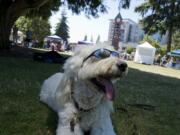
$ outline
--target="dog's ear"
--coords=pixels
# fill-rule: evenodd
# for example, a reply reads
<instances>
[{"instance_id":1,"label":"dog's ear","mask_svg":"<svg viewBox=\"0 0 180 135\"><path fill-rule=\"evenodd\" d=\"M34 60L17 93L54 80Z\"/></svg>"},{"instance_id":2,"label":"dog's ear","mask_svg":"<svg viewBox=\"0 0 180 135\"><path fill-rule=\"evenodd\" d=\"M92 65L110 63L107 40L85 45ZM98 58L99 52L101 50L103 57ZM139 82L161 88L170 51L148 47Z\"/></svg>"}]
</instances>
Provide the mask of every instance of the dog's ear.
<instances>
[{"instance_id":1,"label":"dog's ear","mask_svg":"<svg viewBox=\"0 0 180 135\"><path fill-rule=\"evenodd\" d=\"M64 104L71 101L72 100L71 97L73 86L74 81L73 78L67 77L69 76L64 75L63 78L59 84L57 88L55 96L57 103L59 107L59 108L63 107Z\"/></svg>"},{"instance_id":2,"label":"dog's ear","mask_svg":"<svg viewBox=\"0 0 180 135\"><path fill-rule=\"evenodd\" d=\"M68 59L64 65L63 68L66 75L66 76L73 77L77 76L77 74L79 70L80 69L82 64L83 58L77 55L75 56L74 56Z\"/></svg>"}]
</instances>

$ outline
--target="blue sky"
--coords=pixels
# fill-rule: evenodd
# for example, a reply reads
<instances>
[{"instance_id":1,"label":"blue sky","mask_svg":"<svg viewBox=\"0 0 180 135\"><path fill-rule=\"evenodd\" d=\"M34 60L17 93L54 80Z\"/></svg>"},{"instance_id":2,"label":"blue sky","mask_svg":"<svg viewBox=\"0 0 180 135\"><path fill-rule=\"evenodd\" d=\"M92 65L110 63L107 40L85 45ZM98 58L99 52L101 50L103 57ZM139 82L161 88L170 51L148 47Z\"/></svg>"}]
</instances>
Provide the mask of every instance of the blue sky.
<instances>
[{"instance_id":1,"label":"blue sky","mask_svg":"<svg viewBox=\"0 0 180 135\"><path fill-rule=\"evenodd\" d=\"M108 20L115 18L115 17L119 11L118 10L118 1L120 0L105 0L105 4L109 7L108 11L109 12L105 14L101 14L99 18L93 18L89 19L82 13L79 15L72 14L72 12L67 10L66 9L67 14L70 38L69 41L72 42L76 42L84 39L84 36L87 35L89 41L93 36L93 40L96 41L98 35L100 35L100 40L103 41L107 41L108 36L109 24L110 21ZM142 3L145 0L131 0L131 5L129 9L125 10L126 9L121 9L120 13L121 11L122 18L129 18L134 21L137 22L141 19L141 16L137 13L134 12L134 8ZM58 12L54 13L53 14L50 18L50 23L52 27L51 31L53 34L56 25L59 20L61 17L61 12L63 8L61 8Z\"/></svg>"}]
</instances>

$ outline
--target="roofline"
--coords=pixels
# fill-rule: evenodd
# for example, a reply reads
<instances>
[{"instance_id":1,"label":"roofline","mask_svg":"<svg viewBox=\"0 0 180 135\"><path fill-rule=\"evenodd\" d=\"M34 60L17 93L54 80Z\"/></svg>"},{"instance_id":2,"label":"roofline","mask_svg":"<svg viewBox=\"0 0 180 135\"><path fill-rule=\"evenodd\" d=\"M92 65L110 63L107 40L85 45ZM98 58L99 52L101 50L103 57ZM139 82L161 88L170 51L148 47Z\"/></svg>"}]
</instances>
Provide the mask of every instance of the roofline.
<instances>
[{"instance_id":1,"label":"roofline","mask_svg":"<svg viewBox=\"0 0 180 135\"><path fill-rule=\"evenodd\" d=\"M132 22L136 24L139 24L129 18L125 18L122 20L127 20Z\"/></svg>"},{"instance_id":2,"label":"roofline","mask_svg":"<svg viewBox=\"0 0 180 135\"><path fill-rule=\"evenodd\" d=\"M122 21L126 21L126 20L138 25L139 24L129 18L125 18L123 19L122 20ZM114 21L114 19L109 19L109 21Z\"/></svg>"}]
</instances>

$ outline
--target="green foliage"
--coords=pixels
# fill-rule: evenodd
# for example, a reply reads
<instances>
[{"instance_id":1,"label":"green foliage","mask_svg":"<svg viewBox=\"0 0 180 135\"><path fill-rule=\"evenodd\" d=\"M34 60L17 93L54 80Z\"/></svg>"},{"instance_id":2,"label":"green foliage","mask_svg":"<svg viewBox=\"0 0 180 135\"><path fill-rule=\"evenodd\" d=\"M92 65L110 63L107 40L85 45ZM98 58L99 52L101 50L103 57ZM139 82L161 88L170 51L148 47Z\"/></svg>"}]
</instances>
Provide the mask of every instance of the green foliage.
<instances>
[{"instance_id":1,"label":"green foliage","mask_svg":"<svg viewBox=\"0 0 180 135\"><path fill-rule=\"evenodd\" d=\"M32 20L24 16L22 16L19 18L18 19L15 23L15 24L18 28L18 30L22 31L24 35L25 33L26 35L26 31L31 27Z\"/></svg>"},{"instance_id":2,"label":"green foliage","mask_svg":"<svg viewBox=\"0 0 180 135\"><path fill-rule=\"evenodd\" d=\"M152 38L151 36L147 35L145 35L143 40L141 41L142 43L146 41L148 42L157 49L161 48L160 47L160 43Z\"/></svg>"},{"instance_id":3,"label":"green foliage","mask_svg":"<svg viewBox=\"0 0 180 135\"><path fill-rule=\"evenodd\" d=\"M0 0L0 45L0 49L7 48L8 48L9 37L11 29L13 26L15 22L20 16L25 15L29 17L35 17L40 16L45 19L49 18L52 14L53 11L57 11L62 5L66 5L70 11L71 10L73 13L80 14L78 13L83 12L88 16L98 17L100 13L106 13L107 11L107 7L103 1L104 0L91 0L93 1L85 0L64 0L66 1L58 0ZM120 6L125 8L129 8L130 0L120 0L124 3Z\"/></svg>"},{"instance_id":4,"label":"green foliage","mask_svg":"<svg viewBox=\"0 0 180 135\"><path fill-rule=\"evenodd\" d=\"M146 33L151 34L157 32L159 32L164 35L167 30L169 33L168 38L168 42L167 51L170 51L171 49L171 43L173 30L180 27L180 5L180 1L174 0L148 0L141 4L140 6L136 7L135 11L141 13L141 14L144 18L141 20L141 24L143 25L145 32Z\"/></svg>"},{"instance_id":5,"label":"green foliage","mask_svg":"<svg viewBox=\"0 0 180 135\"><path fill-rule=\"evenodd\" d=\"M99 13L106 13L107 11L108 5L105 5L105 4L104 0L77 0L79 1L75 0L67 0L66 3L67 1L68 8L72 10L72 12L76 13L77 14L81 13L79 12L84 12L86 16L87 14L88 18L90 14L91 15L94 17L99 17ZM120 7L125 8L129 8L130 2L130 0L119 0L119 3Z\"/></svg>"},{"instance_id":6,"label":"green foliage","mask_svg":"<svg viewBox=\"0 0 180 135\"><path fill-rule=\"evenodd\" d=\"M69 26L67 24L67 16L66 18L65 13L64 15L63 13L60 21L56 26L56 30L55 34L59 36L65 41L67 42L69 37Z\"/></svg>"},{"instance_id":7,"label":"green foliage","mask_svg":"<svg viewBox=\"0 0 180 135\"><path fill-rule=\"evenodd\" d=\"M166 53L166 48L165 47L161 47L159 42L155 40L151 37L147 35L145 35L143 40L142 43L146 41L149 42L152 46L156 48L156 54L161 54L161 56L165 55Z\"/></svg>"},{"instance_id":8,"label":"green foliage","mask_svg":"<svg viewBox=\"0 0 180 135\"><path fill-rule=\"evenodd\" d=\"M29 30L31 30L33 34L33 39L36 39L40 41L43 41L45 36L49 35L50 33L50 25L48 21L49 20L46 20L41 17L33 17L31 18L23 16L19 18L15 23L19 30L23 32L25 36L27 34L25 33Z\"/></svg>"},{"instance_id":9,"label":"green foliage","mask_svg":"<svg viewBox=\"0 0 180 135\"><path fill-rule=\"evenodd\" d=\"M126 50L127 53L130 54L134 51L134 48L129 46L128 46Z\"/></svg>"},{"instance_id":10,"label":"green foliage","mask_svg":"<svg viewBox=\"0 0 180 135\"><path fill-rule=\"evenodd\" d=\"M149 0L140 5L141 6L136 7L135 11L141 13L141 14L144 18L141 21L142 25L143 24L145 32L149 34L155 33L155 32L159 31L162 33L160 34L165 34L166 30L170 27L172 26L175 27L179 27L180 25L179 23L175 23L180 21L180 16L179 18L180 12L180 1L174 0L169 0L165 1L161 0Z\"/></svg>"},{"instance_id":11,"label":"green foliage","mask_svg":"<svg viewBox=\"0 0 180 135\"><path fill-rule=\"evenodd\" d=\"M26 13L26 16L31 17L40 16L44 19L48 19L52 14L52 12L58 11L60 6L62 5L61 0L44 0L43 4L39 5L37 5L37 7L32 9L28 9Z\"/></svg>"},{"instance_id":12,"label":"green foliage","mask_svg":"<svg viewBox=\"0 0 180 135\"><path fill-rule=\"evenodd\" d=\"M180 30L177 30L173 35L172 44L173 42L173 48L176 49L180 49Z\"/></svg>"},{"instance_id":13,"label":"green foliage","mask_svg":"<svg viewBox=\"0 0 180 135\"><path fill-rule=\"evenodd\" d=\"M166 47L164 45L163 47L161 46L162 47L158 49L158 53L162 56L164 56L166 53Z\"/></svg>"},{"instance_id":14,"label":"green foliage","mask_svg":"<svg viewBox=\"0 0 180 135\"><path fill-rule=\"evenodd\" d=\"M45 4L44 5L34 9L29 10L28 15L32 16L37 15L41 15L41 16L46 18L50 16L53 13L50 11L56 11L58 10L60 6L65 5L74 13L79 14L80 12L84 12L87 17L93 16L94 17L99 17L99 13L106 13L107 11L108 6L101 0L94 0L90 1L84 0L77 0L79 1L73 0L68 0L64 1L58 0L47 0ZM130 0L120 0L120 6L123 8L129 8L130 2Z\"/></svg>"},{"instance_id":15,"label":"green foliage","mask_svg":"<svg viewBox=\"0 0 180 135\"><path fill-rule=\"evenodd\" d=\"M151 36L147 35L145 35L143 40L140 42L142 43L147 41L148 42L154 47L156 48L156 54L161 54L159 55L164 56L166 53L166 46L160 46L160 43L152 38Z\"/></svg>"}]
</instances>

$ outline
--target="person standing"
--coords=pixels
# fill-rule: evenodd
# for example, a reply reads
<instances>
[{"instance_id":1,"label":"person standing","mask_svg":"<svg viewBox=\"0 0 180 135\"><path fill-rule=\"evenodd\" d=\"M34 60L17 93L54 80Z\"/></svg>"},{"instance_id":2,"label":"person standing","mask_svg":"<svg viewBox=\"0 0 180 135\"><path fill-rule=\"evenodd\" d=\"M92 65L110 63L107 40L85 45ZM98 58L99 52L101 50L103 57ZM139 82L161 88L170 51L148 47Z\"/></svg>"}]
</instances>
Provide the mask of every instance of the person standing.
<instances>
[{"instance_id":1,"label":"person standing","mask_svg":"<svg viewBox=\"0 0 180 135\"><path fill-rule=\"evenodd\" d=\"M15 24L13 27L13 41L16 45L17 44L18 34L18 29Z\"/></svg>"},{"instance_id":2,"label":"person standing","mask_svg":"<svg viewBox=\"0 0 180 135\"><path fill-rule=\"evenodd\" d=\"M33 34L31 33L33 32L28 29L28 31L26 33L26 37L27 47L31 46L30 45L31 40L32 42L32 36Z\"/></svg>"}]
</instances>

